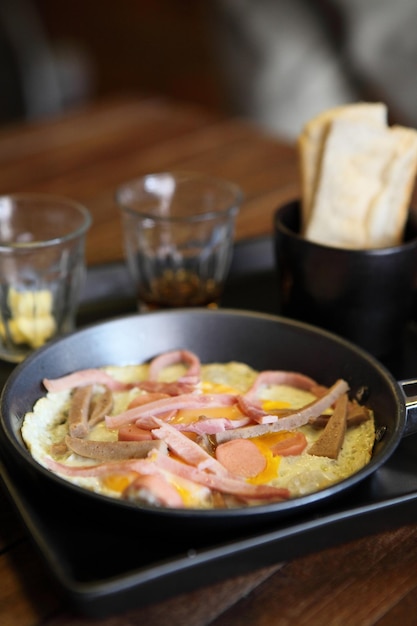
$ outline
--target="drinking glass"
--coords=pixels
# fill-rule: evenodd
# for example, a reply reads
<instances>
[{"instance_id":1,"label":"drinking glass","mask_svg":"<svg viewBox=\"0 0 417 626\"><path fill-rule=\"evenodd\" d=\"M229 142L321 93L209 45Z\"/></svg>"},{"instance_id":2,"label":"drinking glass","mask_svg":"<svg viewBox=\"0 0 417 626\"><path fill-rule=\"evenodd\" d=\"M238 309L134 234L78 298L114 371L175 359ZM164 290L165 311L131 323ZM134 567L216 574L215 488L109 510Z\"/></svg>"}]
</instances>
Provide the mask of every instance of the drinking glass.
<instances>
[{"instance_id":1,"label":"drinking glass","mask_svg":"<svg viewBox=\"0 0 417 626\"><path fill-rule=\"evenodd\" d=\"M24 193L0 197L0 359L16 363L21 361L31 352L55 337L74 329L79 295L85 271L84 251L86 234L91 224L91 215L84 206L70 199L46 194Z\"/></svg>"},{"instance_id":2,"label":"drinking glass","mask_svg":"<svg viewBox=\"0 0 417 626\"><path fill-rule=\"evenodd\" d=\"M121 211L126 261L137 290L139 310L144 311L166 308L205 306L215 307L219 303L230 265L233 249L235 221L242 199L242 193L239 187L233 183L203 174L178 172L163 172L148 175L124 184L117 190L116 200Z\"/></svg>"}]
</instances>

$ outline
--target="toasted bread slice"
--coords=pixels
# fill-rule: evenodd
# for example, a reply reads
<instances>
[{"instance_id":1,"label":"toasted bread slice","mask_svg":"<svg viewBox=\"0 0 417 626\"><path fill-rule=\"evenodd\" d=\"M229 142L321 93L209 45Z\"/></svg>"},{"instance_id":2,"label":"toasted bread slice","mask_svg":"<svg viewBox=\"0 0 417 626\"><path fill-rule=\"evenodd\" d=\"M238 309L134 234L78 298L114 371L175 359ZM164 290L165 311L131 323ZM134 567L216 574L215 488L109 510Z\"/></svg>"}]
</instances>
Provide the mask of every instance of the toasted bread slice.
<instances>
[{"instance_id":1,"label":"toasted bread slice","mask_svg":"<svg viewBox=\"0 0 417 626\"><path fill-rule=\"evenodd\" d=\"M381 191L373 204L370 208L368 216L368 246L374 248L398 245L404 240L404 233L410 206L410 202L415 182L415 174L417 170L417 132L412 129L399 126L392 126L390 133L396 137L394 157L386 173L386 179Z\"/></svg>"},{"instance_id":2,"label":"toasted bread slice","mask_svg":"<svg viewBox=\"0 0 417 626\"><path fill-rule=\"evenodd\" d=\"M414 178L417 155L417 131L400 127L392 128L378 124L340 117L331 122L322 159L319 179L309 221L304 235L310 240L327 245L356 249L372 248L393 245L402 239Z\"/></svg>"},{"instance_id":3,"label":"toasted bread slice","mask_svg":"<svg viewBox=\"0 0 417 626\"><path fill-rule=\"evenodd\" d=\"M383 126L387 124L387 107L382 103L356 103L327 110L315 117L306 124L298 138L298 146L302 194L302 229L304 233L310 217L313 201L317 188L325 142L332 122L336 119L344 119L361 120Z\"/></svg>"}]
</instances>

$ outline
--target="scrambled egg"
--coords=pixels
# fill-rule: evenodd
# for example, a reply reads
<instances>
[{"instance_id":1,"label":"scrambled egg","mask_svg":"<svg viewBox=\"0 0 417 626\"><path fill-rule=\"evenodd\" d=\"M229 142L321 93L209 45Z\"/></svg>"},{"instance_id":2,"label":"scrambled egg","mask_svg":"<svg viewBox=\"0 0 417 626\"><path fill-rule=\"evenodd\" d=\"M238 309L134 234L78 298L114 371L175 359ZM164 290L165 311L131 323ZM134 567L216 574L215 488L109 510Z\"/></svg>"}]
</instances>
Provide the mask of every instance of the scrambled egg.
<instances>
[{"instance_id":1,"label":"scrambled egg","mask_svg":"<svg viewBox=\"0 0 417 626\"><path fill-rule=\"evenodd\" d=\"M258 484L264 483L289 489L292 497L302 496L320 490L344 479L358 471L370 461L375 436L374 422L372 418L358 426L347 429L343 445L337 459L310 455L307 450L323 432L308 425L299 429L307 439L307 447L301 454L281 457L272 455L262 438L266 435L252 439L266 457L266 467L263 473L250 481ZM51 393L38 401L32 412L26 415L22 429L23 438L35 459L41 464L45 464L44 458L50 454L51 447L62 440L67 432L66 419L70 398L70 391ZM225 364L202 365L202 388L204 393L241 393L250 388L257 376L257 372L245 364L233 362ZM263 388L261 398L266 408L273 409L284 407L300 408L316 398L310 393L284 384ZM104 480L99 478L65 477L67 481L103 494L119 498L127 480ZM124 382L143 380L147 378L147 365L121 367L113 366L105 368L112 376ZM124 410L139 390L132 390L114 393L115 403L112 414L116 415ZM206 505L201 501L203 489L191 490L184 481L181 488L186 492L187 506L200 508ZM107 429L102 422L92 429L89 438L96 440L115 440L118 432ZM167 368L163 373L163 380L169 382L177 379L183 371L181 364ZM83 466L97 463L72 453L65 460L66 465ZM234 418L232 406L221 409L224 417ZM278 431L267 436L277 441L286 434Z\"/></svg>"}]
</instances>

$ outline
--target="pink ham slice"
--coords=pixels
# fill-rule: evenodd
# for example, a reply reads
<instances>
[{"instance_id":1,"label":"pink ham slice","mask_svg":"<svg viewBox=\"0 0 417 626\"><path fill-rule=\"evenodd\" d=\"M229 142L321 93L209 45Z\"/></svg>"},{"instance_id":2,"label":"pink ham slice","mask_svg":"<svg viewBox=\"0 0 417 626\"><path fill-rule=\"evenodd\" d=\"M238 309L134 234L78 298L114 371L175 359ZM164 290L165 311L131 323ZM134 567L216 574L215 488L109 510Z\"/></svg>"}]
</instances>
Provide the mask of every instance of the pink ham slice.
<instances>
[{"instance_id":1,"label":"pink ham slice","mask_svg":"<svg viewBox=\"0 0 417 626\"><path fill-rule=\"evenodd\" d=\"M257 485L249 483L244 480L228 475L222 476L204 471L176 460L168 456L164 457L157 452L153 457L155 463L161 468L174 474L210 488L219 492L245 498L268 500L285 500L289 498L290 494L288 490L284 488L279 488L267 485Z\"/></svg>"},{"instance_id":2,"label":"pink ham slice","mask_svg":"<svg viewBox=\"0 0 417 626\"><path fill-rule=\"evenodd\" d=\"M227 473L224 467L213 457L206 452L201 446L190 439L172 426L159 419L154 417L155 424L159 427L152 430L152 434L155 438L164 441L171 451L187 463L196 467L201 470L206 470L218 474L223 475Z\"/></svg>"},{"instance_id":3,"label":"pink ham slice","mask_svg":"<svg viewBox=\"0 0 417 626\"><path fill-rule=\"evenodd\" d=\"M289 385L293 387L309 391L318 386L317 382L308 376L296 372L282 371L281 370L275 371L266 370L259 373L250 389L244 394L245 399L251 402L257 402L259 392L262 387L276 385Z\"/></svg>"},{"instance_id":4,"label":"pink ham slice","mask_svg":"<svg viewBox=\"0 0 417 626\"><path fill-rule=\"evenodd\" d=\"M154 474L156 475L145 475L139 476L122 492L122 499L133 501L144 501L150 504L172 508L184 508L184 502L180 494L174 486L170 484L168 480L162 475Z\"/></svg>"},{"instance_id":5,"label":"pink ham slice","mask_svg":"<svg viewBox=\"0 0 417 626\"><path fill-rule=\"evenodd\" d=\"M103 370L99 369L84 369L56 379L43 378L43 384L48 392L59 392L71 389L73 388L97 384L103 385L114 391L123 390L130 386L116 380L109 374Z\"/></svg>"},{"instance_id":6,"label":"pink ham slice","mask_svg":"<svg viewBox=\"0 0 417 626\"><path fill-rule=\"evenodd\" d=\"M252 421L261 424L267 424L277 422L278 416L274 414L269 414L264 410L260 406L258 402L252 402L245 397L247 396L238 396L237 401L239 408L243 414L248 416Z\"/></svg>"},{"instance_id":7,"label":"pink ham slice","mask_svg":"<svg viewBox=\"0 0 417 626\"><path fill-rule=\"evenodd\" d=\"M148 416L142 417L134 421L134 425L142 429L151 431L155 426L154 415L150 415ZM168 421L176 415L176 411L173 411L165 413L160 413L159 418L165 420L163 421ZM123 427L124 426L119 427L119 432Z\"/></svg>"},{"instance_id":8,"label":"pink ham slice","mask_svg":"<svg viewBox=\"0 0 417 626\"><path fill-rule=\"evenodd\" d=\"M147 459L131 459L122 461L101 463L93 465L75 466L70 466L59 462L50 457L45 457L44 462L47 468L61 475L71 477L100 477L113 474L126 474L130 472L145 475L158 473L159 471L156 465Z\"/></svg>"},{"instance_id":9,"label":"pink ham slice","mask_svg":"<svg viewBox=\"0 0 417 626\"><path fill-rule=\"evenodd\" d=\"M252 420L248 417L243 417L239 419L217 418L206 418L203 416L190 424L178 423L173 423L172 426L178 430L182 431L191 432L202 435L213 435L226 430L242 427L248 425Z\"/></svg>"},{"instance_id":10,"label":"pink ham slice","mask_svg":"<svg viewBox=\"0 0 417 626\"><path fill-rule=\"evenodd\" d=\"M199 358L193 353L187 350L177 350L164 353L154 358L150 364L148 377L150 381L158 381L159 374L164 369L172 365L179 363L183 363L188 366L187 372L180 378L178 382L196 384L200 381L201 366Z\"/></svg>"},{"instance_id":11,"label":"pink ham slice","mask_svg":"<svg viewBox=\"0 0 417 626\"><path fill-rule=\"evenodd\" d=\"M215 395L203 394L198 395L194 394L184 394L184 395L172 397L160 400L127 410L115 416L106 416L105 420L107 428L118 428L127 423L131 423L142 418L157 416L181 409L200 409L213 407L230 406L236 403L236 396L229 394L219 394Z\"/></svg>"},{"instance_id":12,"label":"pink ham slice","mask_svg":"<svg viewBox=\"0 0 417 626\"><path fill-rule=\"evenodd\" d=\"M278 416L274 414L269 414L261 408L260 394L260 390L264 387L276 385L289 385L293 387L313 392L318 388L318 384L314 379L299 373L279 370L275 371L267 370L259 373L251 388L243 395L238 398L238 404L243 413L251 417L252 420L260 424L266 424L273 423L278 421Z\"/></svg>"},{"instance_id":13,"label":"pink ham slice","mask_svg":"<svg viewBox=\"0 0 417 626\"><path fill-rule=\"evenodd\" d=\"M195 384L177 381L171 382L165 382L153 381L150 380L141 382L135 384L135 386L145 391L152 393L159 393L171 396L174 396L183 394L192 393L195 389Z\"/></svg>"},{"instance_id":14,"label":"pink ham slice","mask_svg":"<svg viewBox=\"0 0 417 626\"><path fill-rule=\"evenodd\" d=\"M62 476L75 477L101 477L113 474L119 474L136 473L140 475L160 475L161 472L171 474L219 492L236 496L245 499L282 501L289 498L290 494L287 489L261 485L254 485L243 480L226 475L219 475L202 470L172 458L162 453L154 452L150 458L98 464L93 466L69 466L58 462L49 457L45 458L45 464L49 469Z\"/></svg>"},{"instance_id":15,"label":"pink ham slice","mask_svg":"<svg viewBox=\"0 0 417 626\"><path fill-rule=\"evenodd\" d=\"M149 393L140 394L134 397L130 402L127 408L130 409L135 407L144 405L148 403L163 399L169 397L169 395L164 393L155 392Z\"/></svg>"},{"instance_id":16,"label":"pink ham slice","mask_svg":"<svg viewBox=\"0 0 417 626\"><path fill-rule=\"evenodd\" d=\"M99 478L116 474L137 474L130 486L127 487L121 495L122 499L131 500L143 500L158 505L162 505L173 508L184 508L184 503L181 495L169 481L170 473L162 469L150 460L141 459L102 463L97 465L89 466L68 466L47 457L44 462L48 468L61 476L85 478L95 477Z\"/></svg>"},{"instance_id":17,"label":"pink ham slice","mask_svg":"<svg viewBox=\"0 0 417 626\"><path fill-rule=\"evenodd\" d=\"M249 438L256 437L271 432L277 432L283 430L293 430L307 424L311 419L318 416L333 405L340 396L348 392L349 387L346 381L339 379L333 386L329 388L328 392L316 401L297 411L293 412L286 417L279 418L273 423L258 424L251 426L229 430L216 434L216 440L218 444L235 438ZM240 405L240 409L244 408Z\"/></svg>"}]
</instances>

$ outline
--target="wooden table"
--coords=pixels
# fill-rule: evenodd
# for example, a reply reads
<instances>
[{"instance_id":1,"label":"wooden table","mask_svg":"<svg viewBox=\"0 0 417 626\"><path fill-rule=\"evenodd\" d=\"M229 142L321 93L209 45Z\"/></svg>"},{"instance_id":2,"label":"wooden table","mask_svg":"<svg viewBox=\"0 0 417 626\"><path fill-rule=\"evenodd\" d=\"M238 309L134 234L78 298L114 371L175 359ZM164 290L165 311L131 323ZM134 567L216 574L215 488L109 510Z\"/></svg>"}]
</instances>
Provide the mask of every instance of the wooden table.
<instances>
[{"instance_id":1,"label":"wooden table","mask_svg":"<svg viewBox=\"0 0 417 626\"><path fill-rule=\"evenodd\" d=\"M39 191L66 195L85 203L92 211L94 224L88 237L87 259L90 266L122 259L119 217L114 202L114 191L118 184L147 172L168 169L199 170L234 180L244 189L245 199L237 224L237 240L272 233L272 216L276 206L298 194L297 159L295 149L240 120L220 119L207 112L157 99L127 99L93 105L59 119L36 125L22 125L0 130L0 192ZM415 624L417 612L417 524L402 526L301 557L285 564L276 563L261 569L121 614L98 619L77 615L54 590L42 560L34 549L27 532L8 499L5 490L0 489L0 625L45 626L96 624L111 626L140 623L154 626L247 625L370 625Z\"/></svg>"}]
</instances>

